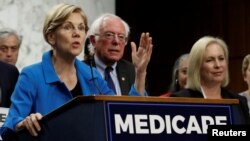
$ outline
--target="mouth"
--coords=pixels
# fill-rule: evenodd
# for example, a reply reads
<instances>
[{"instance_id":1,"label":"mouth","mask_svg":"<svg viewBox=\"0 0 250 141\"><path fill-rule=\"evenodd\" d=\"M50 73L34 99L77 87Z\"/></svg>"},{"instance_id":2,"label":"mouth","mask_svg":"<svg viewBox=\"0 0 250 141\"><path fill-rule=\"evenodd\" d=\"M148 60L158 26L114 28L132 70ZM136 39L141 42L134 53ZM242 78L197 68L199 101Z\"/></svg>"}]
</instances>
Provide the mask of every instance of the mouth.
<instances>
[{"instance_id":1,"label":"mouth","mask_svg":"<svg viewBox=\"0 0 250 141\"><path fill-rule=\"evenodd\" d=\"M9 59L8 59L4 61L7 61L5 62L11 63L13 61Z\"/></svg>"},{"instance_id":2,"label":"mouth","mask_svg":"<svg viewBox=\"0 0 250 141\"><path fill-rule=\"evenodd\" d=\"M76 48L80 47L81 43L80 45L80 42L76 41L72 43L72 46Z\"/></svg>"},{"instance_id":3,"label":"mouth","mask_svg":"<svg viewBox=\"0 0 250 141\"><path fill-rule=\"evenodd\" d=\"M214 72L213 74L216 76L220 76L224 73L222 72Z\"/></svg>"},{"instance_id":4,"label":"mouth","mask_svg":"<svg viewBox=\"0 0 250 141\"><path fill-rule=\"evenodd\" d=\"M110 49L107 51L112 52L117 52L118 54L119 50L115 49Z\"/></svg>"}]
</instances>

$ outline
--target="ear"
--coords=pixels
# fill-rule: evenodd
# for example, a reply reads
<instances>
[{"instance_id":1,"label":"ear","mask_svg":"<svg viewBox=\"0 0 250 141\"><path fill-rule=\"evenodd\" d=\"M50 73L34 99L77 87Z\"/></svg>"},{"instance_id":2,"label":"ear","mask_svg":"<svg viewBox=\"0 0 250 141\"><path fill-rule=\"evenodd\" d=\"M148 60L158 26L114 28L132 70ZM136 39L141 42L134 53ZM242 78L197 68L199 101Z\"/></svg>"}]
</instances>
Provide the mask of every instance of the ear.
<instances>
[{"instance_id":1,"label":"ear","mask_svg":"<svg viewBox=\"0 0 250 141\"><path fill-rule=\"evenodd\" d=\"M50 45L54 46L52 45L55 45L56 41L55 33L49 33L48 36L48 43L49 41Z\"/></svg>"},{"instance_id":2,"label":"ear","mask_svg":"<svg viewBox=\"0 0 250 141\"><path fill-rule=\"evenodd\" d=\"M90 43L94 46L95 46L96 40L95 36L94 35L90 35L89 38Z\"/></svg>"}]
</instances>

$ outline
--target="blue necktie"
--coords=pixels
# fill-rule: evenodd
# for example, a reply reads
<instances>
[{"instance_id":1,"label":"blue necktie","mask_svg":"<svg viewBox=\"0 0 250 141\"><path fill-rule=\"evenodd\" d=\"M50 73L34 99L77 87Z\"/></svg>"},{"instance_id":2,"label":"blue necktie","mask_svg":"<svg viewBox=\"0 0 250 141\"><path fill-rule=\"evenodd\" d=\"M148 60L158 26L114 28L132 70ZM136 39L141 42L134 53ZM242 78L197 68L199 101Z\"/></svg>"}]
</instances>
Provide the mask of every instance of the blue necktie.
<instances>
[{"instance_id":1,"label":"blue necktie","mask_svg":"<svg viewBox=\"0 0 250 141\"><path fill-rule=\"evenodd\" d=\"M107 66L105 70L105 79L107 82L109 88L113 90L116 95L116 91L114 83L111 77L110 72L113 71L113 68L109 66Z\"/></svg>"}]
</instances>

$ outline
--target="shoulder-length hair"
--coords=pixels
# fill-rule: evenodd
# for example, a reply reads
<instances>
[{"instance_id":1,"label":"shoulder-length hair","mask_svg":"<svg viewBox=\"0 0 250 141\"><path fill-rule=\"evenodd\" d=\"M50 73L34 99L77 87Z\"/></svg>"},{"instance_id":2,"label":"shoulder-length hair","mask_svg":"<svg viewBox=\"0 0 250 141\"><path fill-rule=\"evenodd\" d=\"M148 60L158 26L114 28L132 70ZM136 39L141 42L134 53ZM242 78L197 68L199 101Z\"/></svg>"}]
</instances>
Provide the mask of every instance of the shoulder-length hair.
<instances>
[{"instance_id":1,"label":"shoulder-length hair","mask_svg":"<svg viewBox=\"0 0 250 141\"><path fill-rule=\"evenodd\" d=\"M225 42L221 39L216 37L208 36L204 36L194 43L194 45L193 45L189 55L188 71L187 78L187 83L186 88L192 89L194 90L201 91L201 84L200 80L201 75L200 74L201 67L206 48L208 46L211 44L215 43L217 44L223 49L225 57L228 66L228 61L229 55L228 48ZM229 81L229 73L227 68L226 73L226 75L222 83L222 87L226 87L228 85Z\"/></svg>"}]
</instances>

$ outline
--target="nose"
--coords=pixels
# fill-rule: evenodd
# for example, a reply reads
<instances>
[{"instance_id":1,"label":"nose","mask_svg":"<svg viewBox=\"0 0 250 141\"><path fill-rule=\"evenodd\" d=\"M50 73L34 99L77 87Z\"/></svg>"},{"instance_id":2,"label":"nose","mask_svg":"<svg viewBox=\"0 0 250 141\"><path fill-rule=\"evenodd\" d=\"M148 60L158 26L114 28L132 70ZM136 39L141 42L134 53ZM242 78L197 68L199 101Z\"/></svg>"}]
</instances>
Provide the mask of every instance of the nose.
<instances>
[{"instance_id":1,"label":"nose","mask_svg":"<svg viewBox=\"0 0 250 141\"><path fill-rule=\"evenodd\" d=\"M215 67L220 67L221 65L221 64L220 60L216 59L215 62Z\"/></svg>"},{"instance_id":2,"label":"nose","mask_svg":"<svg viewBox=\"0 0 250 141\"><path fill-rule=\"evenodd\" d=\"M8 47L7 52L7 56L11 56L13 52L10 47L9 49Z\"/></svg>"},{"instance_id":3,"label":"nose","mask_svg":"<svg viewBox=\"0 0 250 141\"><path fill-rule=\"evenodd\" d=\"M73 36L75 37L79 37L80 35L80 30L76 28L74 29L73 30Z\"/></svg>"},{"instance_id":4,"label":"nose","mask_svg":"<svg viewBox=\"0 0 250 141\"><path fill-rule=\"evenodd\" d=\"M119 40L118 35L115 34L113 37L113 41L114 40L118 42Z\"/></svg>"}]
</instances>

